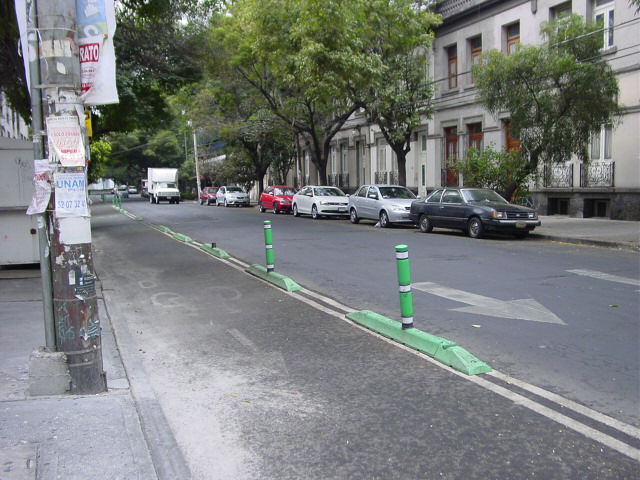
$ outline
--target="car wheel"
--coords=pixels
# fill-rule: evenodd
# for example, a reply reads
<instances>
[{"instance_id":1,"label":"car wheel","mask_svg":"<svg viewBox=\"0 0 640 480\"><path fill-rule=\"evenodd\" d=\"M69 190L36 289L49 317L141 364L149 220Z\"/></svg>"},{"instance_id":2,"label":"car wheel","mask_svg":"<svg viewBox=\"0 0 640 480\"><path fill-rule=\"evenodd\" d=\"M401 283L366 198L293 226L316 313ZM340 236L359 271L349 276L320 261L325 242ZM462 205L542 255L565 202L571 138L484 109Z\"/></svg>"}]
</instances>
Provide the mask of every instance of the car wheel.
<instances>
[{"instance_id":1,"label":"car wheel","mask_svg":"<svg viewBox=\"0 0 640 480\"><path fill-rule=\"evenodd\" d=\"M149 197L149 203L151 204L155 203L153 201L153 195L150 194Z\"/></svg>"},{"instance_id":2,"label":"car wheel","mask_svg":"<svg viewBox=\"0 0 640 480\"><path fill-rule=\"evenodd\" d=\"M278 208L276 203L274 201L273 206L273 212L274 214L278 214L279 212Z\"/></svg>"},{"instance_id":3,"label":"car wheel","mask_svg":"<svg viewBox=\"0 0 640 480\"><path fill-rule=\"evenodd\" d=\"M470 237L476 239L481 238L484 234L484 227L481 220L477 217L472 217L468 223L468 233Z\"/></svg>"},{"instance_id":4,"label":"car wheel","mask_svg":"<svg viewBox=\"0 0 640 480\"><path fill-rule=\"evenodd\" d=\"M318 210L316 205L313 205L311 211L311 216L314 220L319 218Z\"/></svg>"},{"instance_id":5,"label":"car wheel","mask_svg":"<svg viewBox=\"0 0 640 480\"><path fill-rule=\"evenodd\" d=\"M210 206L211 204L211 199L209 199L211 198L207 199L207 206Z\"/></svg>"},{"instance_id":6,"label":"car wheel","mask_svg":"<svg viewBox=\"0 0 640 480\"><path fill-rule=\"evenodd\" d=\"M421 232L426 233L427 233L431 232L433 228L427 215L426 214L422 214L419 219L419 227Z\"/></svg>"},{"instance_id":7,"label":"car wheel","mask_svg":"<svg viewBox=\"0 0 640 480\"><path fill-rule=\"evenodd\" d=\"M228 205L229 207L226 197L224 200L224 207L227 208L228 208Z\"/></svg>"},{"instance_id":8,"label":"car wheel","mask_svg":"<svg viewBox=\"0 0 640 480\"><path fill-rule=\"evenodd\" d=\"M389 218L387 212L383 210L383 211L380 212L379 221L381 229L382 228L386 228L390 226Z\"/></svg>"},{"instance_id":9,"label":"car wheel","mask_svg":"<svg viewBox=\"0 0 640 480\"><path fill-rule=\"evenodd\" d=\"M175 202L175 204L179 204L180 203L180 199L177 199Z\"/></svg>"},{"instance_id":10,"label":"car wheel","mask_svg":"<svg viewBox=\"0 0 640 480\"><path fill-rule=\"evenodd\" d=\"M265 208L263 206L261 202L260 203L259 201L258 206L260 213L264 213L265 212Z\"/></svg>"},{"instance_id":11,"label":"car wheel","mask_svg":"<svg viewBox=\"0 0 640 480\"><path fill-rule=\"evenodd\" d=\"M202 200L200 200L200 205L204 205L204 201Z\"/></svg>"},{"instance_id":12,"label":"car wheel","mask_svg":"<svg viewBox=\"0 0 640 480\"><path fill-rule=\"evenodd\" d=\"M518 239L523 239L529 236L529 231L524 231L526 232L518 232L514 234L514 237Z\"/></svg>"},{"instance_id":13,"label":"car wheel","mask_svg":"<svg viewBox=\"0 0 640 480\"><path fill-rule=\"evenodd\" d=\"M299 212L298 209L297 204L293 204L292 210L295 217L297 217L299 216Z\"/></svg>"},{"instance_id":14,"label":"car wheel","mask_svg":"<svg viewBox=\"0 0 640 480\"><path fill-rule=\"evenodd\" d=\"M355 209L356 208L352 208L350 211L350 215L349 216L351 223L356 224L358 223L360 219L359 218Z\"/></svg>"}]
</instances>

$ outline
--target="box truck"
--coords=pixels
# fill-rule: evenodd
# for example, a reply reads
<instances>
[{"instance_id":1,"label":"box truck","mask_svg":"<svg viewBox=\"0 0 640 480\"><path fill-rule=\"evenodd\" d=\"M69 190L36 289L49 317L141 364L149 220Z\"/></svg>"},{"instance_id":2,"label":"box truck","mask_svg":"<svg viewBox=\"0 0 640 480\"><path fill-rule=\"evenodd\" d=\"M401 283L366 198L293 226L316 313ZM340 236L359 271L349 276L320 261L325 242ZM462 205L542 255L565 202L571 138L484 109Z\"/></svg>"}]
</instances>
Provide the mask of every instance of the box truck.
<instances>
[{"instance_id":1,"label":"box truck","mask_svg":"<svg viewBox=\"0 0 640 480\"><path fill-rule=\"evenodd\" d=\"M177 186L178 174L178 170L174 168L148 168L148 175L147 175L149 199L150 203L158 204L160 201L165 200L172 204L180 202L180 193Z\"/></svg>"}]
</instances>

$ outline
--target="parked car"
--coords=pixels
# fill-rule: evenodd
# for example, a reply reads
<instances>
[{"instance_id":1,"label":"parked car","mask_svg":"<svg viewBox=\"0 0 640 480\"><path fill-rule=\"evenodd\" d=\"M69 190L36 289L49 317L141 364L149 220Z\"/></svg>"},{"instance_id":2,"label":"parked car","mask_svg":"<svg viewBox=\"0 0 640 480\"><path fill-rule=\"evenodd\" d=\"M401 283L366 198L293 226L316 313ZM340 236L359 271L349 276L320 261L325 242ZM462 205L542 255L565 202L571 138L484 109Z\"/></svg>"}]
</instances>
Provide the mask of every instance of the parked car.
<instances>
[{"instance_id":1,"label":"parked car","mask_svg":"<svg viewBox=\"0 0 640 480\"><path fill-rule=\"evenodd\" d=\"M122 198L128 198L129 196L128 189L126 185L121 185L114 190L114 194L119 197Z\"/></svg>"},{"instance_id":2,"label":"parked car","mask_svg":"<svg viewBox=\"0 0 640 480\"><path fill-rule=\"evenodd\" d=\"M287 213L291 211L292 207L293 195L295 195L296 191L293 187L285 186L268 186L261 194L259 199L258 206L259 210L263 213L268 209L272 210L275 215L281 212Z\"/></svg>"},{"instance_id":3,"label":"parked car","mask_svg":"<svg viewBox=\"0 0 640 480\"><path fill-rule=\"evenodd\" d=\"M250 206L250 200L248 195L243 188L235 186L221 186L216 193L216 204L219 206L223 205L227 208L230 205Z\"/></svg>"},{"instance_id":4,"label":"parked car","mask_svg":"<svg viewBox=\"0 0 640 480\"><path fill-rule=\"evenodd\" d=\"M351 222L355 224L362 219L367 219L378 220L380 227L385 228L394 223L412 223L410 216L411 203L417 198L410 190L403 186L395 185L364 185L359 188L355 194L349 197L349 213Z\"/></svg>"},{"instance_id":5,"label":"parked car","mask_svg":"<svg viewBox=\"0 0 640 480\"><path fill-rule=\"evenodd\" d=\"M138 192L135 186L129 186L128 189L127 188L129 194L137 194Z\"/></svg>"},{"instance_id":6,"label":"parked car","mask_svg":"<svg viewBox=\"0 0 640 480\"><path fill-rule=\"evenodd\" d=\"M218 191L218 187L206 187L201 190L199 197L200 204L203 205L206 203L207 205L216 204L216 195Z\"/></svg>"},{"instance_id":7,"label":"parked car","mask_svg":"<svg viewBox=\"0 0 640 480\"><path fill-rule=\"evenodd\" d=\"M301 214L310 214L314 220L322 216L344 216L348 215L348 197L343 191L336 187L330 186L305 186L293 196L293 203L292 208L294 216L298 216Z\"/></svg>"},{"instance_id":8,"label":"parked car","mask_svg":"<svg viewBox=\"0 0 640 480\"><path fill-rule=\"evenodd\" d=\"M473 238L481 238L486 231L506 233L512 234L519 238L523 238L541 224L536 211L530 208L511 204L493 190L473 188L447 188L437 189L423 200L417 200L412 203L410 215L412 221L417 222L422 232L426 233L431 232L434 227L440 227L458 229L468 232L469 236Z\"/></svg>"}]
</instances>

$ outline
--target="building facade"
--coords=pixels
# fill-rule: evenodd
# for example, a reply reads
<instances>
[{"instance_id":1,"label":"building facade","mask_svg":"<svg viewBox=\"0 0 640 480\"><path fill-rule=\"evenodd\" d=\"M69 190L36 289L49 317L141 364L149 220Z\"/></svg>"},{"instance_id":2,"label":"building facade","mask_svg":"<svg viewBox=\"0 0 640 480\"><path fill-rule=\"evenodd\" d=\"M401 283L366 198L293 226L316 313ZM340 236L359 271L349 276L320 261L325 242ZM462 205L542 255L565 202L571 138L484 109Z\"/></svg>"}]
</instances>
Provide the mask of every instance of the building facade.
<instances>
[{"instance_id":1,"label":"building facade","mask_svg":"<svg viewBox=\"0 0 640 480\"><path fill-rule=\"evenodd\" d=\"M443 0L437 7L444 21L437 31L432 48L430 74L437 84L435 96L436 113L415 132L407 161L407 187L422 196L439 187L464 184L455 168L456 159L463 157L470 147L481 148L492 144L494 149L517 148L517 141L509 136L507 111L495 118L476 102L476 90L471 72L472 65L480 60L483 51L498 49L506 54L514 50L518 43L537 44L541 42L540 24L567 14L576 13L591 21L598 20L604 24L602 59L608 62L616 74L620 90L619 102L624 111L616 128L604 127L592 135L589 163L584 164L575 157L562 164L541 168L539 181L531 187L532 197L528 200L544 215L562 214L577 217L599 217L640 221L640 16L628 0ZM363 112L357 112L334 139L327 168L328 181L351 194L362 183L397 183L397 160L376 125L368 125ZM303 148L293 176L297 184L317 183L318 177L307 151Z\"/></svg>"}]
</instances>

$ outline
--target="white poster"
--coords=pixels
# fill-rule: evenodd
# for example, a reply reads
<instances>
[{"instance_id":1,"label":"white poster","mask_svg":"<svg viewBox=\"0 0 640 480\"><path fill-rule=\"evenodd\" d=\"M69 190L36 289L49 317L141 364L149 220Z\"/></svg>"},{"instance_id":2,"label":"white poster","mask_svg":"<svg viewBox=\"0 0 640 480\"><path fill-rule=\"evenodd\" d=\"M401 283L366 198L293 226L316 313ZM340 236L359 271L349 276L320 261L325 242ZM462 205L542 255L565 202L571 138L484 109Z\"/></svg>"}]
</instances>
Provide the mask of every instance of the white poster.
<instances>
[{"instance_id":1,"label":"white poster","mask_svg":"<svg viewBox=\"0 0 640 480\"><path fill-rule=\"evenodd\" d=\"M57 217L84 216L89 216L87 201L86 176L84 172L74 172L70 173L54 173L55 191L55 212Z\"/></svg>"},{"instance_id":2,"label":"white poster","mask_svg":"<svg viewBox=\"0 0 640 480\"><path fill-rule=\"evenodd\" d=\"M45 160L34 160L34 175L33 179L35 188L35 192L33 196L30 204L26 212L28 215L44 213L49 203L52 189L51 182L51 165L48 160L44 159Z\"/></svg>"},{"instance_id":3,"label":"white poster","mask_svg":"<svg viewBox=\"0 0 640 480\"><path fill-rule=\"evenodd\" d=\"M114 5L114 0L76 0L76 8L78 39L81 75L81 98L85 105L100 105L118 103L118 97L116 83L115 53L113 43L113 37L116 27Z\"/></svg>"},{"instance_id":4,"label":"white poster","mask_svg":"<svg viewBox=\"0 0 640 480\"><path fill-rule=\"evenodd\" d=\"M57 117L53 116L47 117L46 121L49 150L49 161L53 163L59 163L63 166L70 167L78 166L82 167L86 167L85 150L83 136L80 127L78 117L70 115Z\"/></svg>"}]
</instances>

